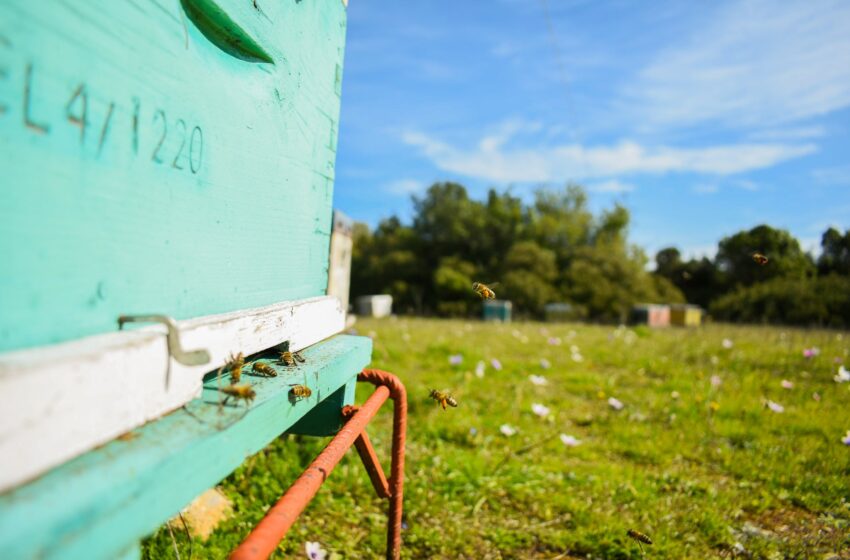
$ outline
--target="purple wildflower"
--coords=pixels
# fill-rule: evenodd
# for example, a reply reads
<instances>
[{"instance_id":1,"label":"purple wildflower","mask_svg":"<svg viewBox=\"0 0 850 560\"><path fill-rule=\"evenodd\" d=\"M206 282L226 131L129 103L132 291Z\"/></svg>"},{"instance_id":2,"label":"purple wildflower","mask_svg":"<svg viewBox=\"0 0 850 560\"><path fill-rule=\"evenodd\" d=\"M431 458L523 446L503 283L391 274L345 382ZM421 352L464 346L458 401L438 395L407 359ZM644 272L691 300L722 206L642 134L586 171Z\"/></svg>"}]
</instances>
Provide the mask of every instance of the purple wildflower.
<instances>
[{"instance_id":1,"label":"purple wildflower","mask_svg":"<svg viewBox=\"0 0 850 560\"><path fill-rule=\"evenodd\" d=\"M325 560L327 553L321 546L319 542L308 541L305 545L305 550L307 557L311 560Z\"/></svg>"}]
</instances>

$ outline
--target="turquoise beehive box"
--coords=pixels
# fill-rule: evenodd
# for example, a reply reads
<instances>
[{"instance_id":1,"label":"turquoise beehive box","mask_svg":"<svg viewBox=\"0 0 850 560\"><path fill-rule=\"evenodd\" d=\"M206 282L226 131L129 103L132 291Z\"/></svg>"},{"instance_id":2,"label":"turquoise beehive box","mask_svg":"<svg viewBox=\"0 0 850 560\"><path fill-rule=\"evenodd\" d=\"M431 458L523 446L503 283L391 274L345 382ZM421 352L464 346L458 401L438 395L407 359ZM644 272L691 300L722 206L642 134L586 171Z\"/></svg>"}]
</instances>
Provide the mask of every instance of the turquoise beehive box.
<instances>
[{"instance_id":1,"label":"turquoise beehive box","mask_svg":"<svg viewBox=\"0 0 850 560\"><path fill-rule=\"evenodd\" d=\"M155 311L183 319L320 295L325 291L345 23L345 9L341 1L200 0L56 1L5 0L0 6L0 164L5 171L0 196L0 352L49 344L114 330L117 315Z\"/></svg>"},{"instance_id":2,"label":"turquoise beehive box","mask_svg":"<svg viewBox=\"0 0 850 560\"><path fill-rule=\"evenodd\" d=\"M4 172L0 202L0 455L10 459L0 464L0 492L22 485L65 462L201 396L203 375L224 365L232 353L255 354L287 341L295 351L322 341L344 328L344 312L336 299L327 296L332 200L347 6L340 0L127 0L115 1L7 0L0 3L0 163ZM280 421L278 434L333 392L339 403L352 400L355 372L349 365L368 361L368 345L354 339L322 352L324 379L315 371L315 401L301 402ZM203 350L210 358L204 363L181 363L160 326L117 332L119 315L160 314L175 319L186 350ZM348 364L342 372L334 360Z\"/></svg>"}]
</instances>

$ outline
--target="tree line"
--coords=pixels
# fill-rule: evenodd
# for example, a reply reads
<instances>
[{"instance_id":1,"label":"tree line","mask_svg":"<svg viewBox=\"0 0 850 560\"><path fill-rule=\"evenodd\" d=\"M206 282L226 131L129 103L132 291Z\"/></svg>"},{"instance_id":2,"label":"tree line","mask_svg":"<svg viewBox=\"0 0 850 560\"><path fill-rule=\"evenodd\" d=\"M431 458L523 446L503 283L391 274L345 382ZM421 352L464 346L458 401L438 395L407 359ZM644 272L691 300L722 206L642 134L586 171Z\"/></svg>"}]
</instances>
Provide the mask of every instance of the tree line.
<instances>
[{"instance_id":1,"label":"tree line","mask_svg":"<svg viewBox=\"0 0 850 560\"><path fill-rule=\"evenodd\" d=\"M823 252L817 260L805 253L790 233L763 225L720 240L716 258L683 260L678 250L672 247L657 252L655 271L648 270L649 258L642 249L628 241L629 211L619 203L596 214L589 209L586 192L577 185L536 190L529 204L509 192L489 191L485 200L472 200L462 184L447 182L433 184L423 196L413 196L413 218L407 225L395 216L380 222L374 231L361 222L355 225L351 284L352 296L385 293L393 295L395 312L452 316L480 314L480 304L471 292L472 282L494 283L499 298L512 300L517 315L541 317L545 303L570 302L576 318L607 322L624 321L635 302L697 303L722 320L850 326L850 233L830 229L823 235ZM763 267L752 260L753 251L766 254L769 260Z\"/></svg>"}]
</instances>

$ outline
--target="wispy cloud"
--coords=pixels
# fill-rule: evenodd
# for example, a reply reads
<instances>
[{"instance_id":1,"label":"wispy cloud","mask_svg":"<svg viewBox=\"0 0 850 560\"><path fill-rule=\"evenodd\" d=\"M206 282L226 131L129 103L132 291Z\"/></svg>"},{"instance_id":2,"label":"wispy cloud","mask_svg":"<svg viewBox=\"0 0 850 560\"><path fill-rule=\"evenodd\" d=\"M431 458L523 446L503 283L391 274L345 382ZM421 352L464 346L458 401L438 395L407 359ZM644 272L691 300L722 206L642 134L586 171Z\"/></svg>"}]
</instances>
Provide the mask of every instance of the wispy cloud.
<instances>
[{"instance_id":1,"label":"wispy cloud","mask_svg":"<svg viewBox=\"0 0 850 560\"><path fill-rule=\"evenodd\" d=\"M587 147L576 143L536 147L510 147L509 142L512 132L508 131L485 137L473 149L461 149L420 132L409 131L402 134L402 140L407 144L415 147L439 169L473 178L501 182L564 181L574 179L614 177L624 174L682 172L728 175L770 167L784 161L813 153L817 148L814 144L748 143L692 148L679 148L666 146L646 147L627 139L615 144Z\"/></svg>"},{"instance_id":2,"label":"wispy cloud","mask_svg":"<svg viewBox=\"0 0 850 560\"><path fill-rule=\"evenodd\" d=\"M779 5L767 0L757 0L746 2L733 2L681 44L671 46L661 51L626 90L625 101L638 116L639 121L655 127L679 127L713 122L733 127L772 126L826 114L850 104L850 3L840 0L783 2Z\"/></svg>"},{"instance_id":3,"label":"wispy cloud","mask_svg":"<svg viewBox=\"0 0 850 560\"><path fill-rule=\"evenodd\" d=\"M594 183L588 186L590 191L600 193L625 193L634 191L636 187L632 184L626 183L616 180L609 180L598 183Z\"/></svg>"},{"instance_id":4,"label":"wispy cloud","mask_svg":"<svg viewBox=\"0 0 850 560\"><path fill-rule=\"evenodd\" d=\"M415 194L424 189L425 186L424 182L413 179L400 179L391 182L384 185L383 190L389 194L398 195L408 195Z\"/></svg>"},{"instance_id":5,"label":"wispy cloud","mask_svg":"<svg viewBox=\"0 0 850 560\"><path fill-rule=\"evenodd\" d=\"M756 131L748 135L751 140L760 141L784 141L803 140L819 138L825 136L827 132L826 128L822 126L805 126L801 127L774 128Z\"/></svg>"},{"instance_id":6,"label":"wispy cloud","mask_svg":"<svg viewBox=\"0 0 850 560\"><path fill-rule=\"evenodd\" d=\"M812 172L812 176L818 183L826 185L833 185L850 186L850 165L840 165L836 166L814 169Z\"/></svg>"},{"instance_id":7,"label":"wispy cloud","mask_svg":"<svg viewBox=\"0 0 850 560\"><path fill-rule=\"evenodd\" d=\"M759 184L751 180L743 179L739 179L732 182L733 186L734 186L740 189L753 192L759 190Z\"/></svg>"}]
</instances>

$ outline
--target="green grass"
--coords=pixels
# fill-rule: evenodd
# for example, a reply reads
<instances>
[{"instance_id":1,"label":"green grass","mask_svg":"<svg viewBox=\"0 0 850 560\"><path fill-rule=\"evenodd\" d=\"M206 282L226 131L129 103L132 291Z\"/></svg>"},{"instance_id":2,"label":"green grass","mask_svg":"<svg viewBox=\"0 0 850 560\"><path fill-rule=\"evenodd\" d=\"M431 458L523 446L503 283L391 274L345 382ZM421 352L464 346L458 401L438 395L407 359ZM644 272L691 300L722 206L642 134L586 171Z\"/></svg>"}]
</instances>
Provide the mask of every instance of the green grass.
<instances>
[{"instance_id":1,"label":"green grass","mask_svg":"<svg viewBox=\"0 0 850 560\"><path fill-rule=\"evenodd\" d=\"M526 323L503 325L463 321L391 319L358 321L357 330L374 338L373 366L397 373L408 388L409 408L403 558L642 558L640 549L625 536L630 527L651 535L655 545L644 547L645 558L732 558L734 543L741 543L750 558L822 558L830 552L850 559L850 449L839 441L850 428L850 383L835 384L836 357L850 367L850 334L822 331L716 325L692 330L616 329L612 327ZM376 558L384 555L386 503L376 498L355 451L349 452L280 546L278 557L302 557L305 540L319 541L337 558ZM224 558L328 441L285 436L249 460L221 484L234 503L236 516L221 525L207 543L194 542L194 558ZM388 471L391 416L388 406L370 426L369 433ZM145 542L146 558L174 558L170 536L163 528ZM450 389L461 406L445 411L427 397L429 388ZM543 403L552 411L546 420L532 414L531 403ZM582 440L578 447L566 447L557 436L565 432ZM548 387L536 386L527 379L531 373L548 377ZM765 398L784 405L781 415L764 408ZM520 429L512 438L499 433L504 422ZM819 346L820 356L805 360L802 348ZM606 402L611 395L625 403L624 409L616 412ZM479 359L488 363L484 378L474 372ZM448 365L452 353L464 356L461 366ZM570 346L576 344L584 360L573 361ZM363 401L370 390L361 384L357 399ZM502 361L501 372L489 366L492 358ZM184 559L189 548L177 532ZM794 383L793 390L780 387L783 378ZM722 347L724 337L735 342L731 350ZM561 338L561 345L548 344L549 337ZM717 387L710 382L715 374L723 382ZM552 364L543 370L541 357Z\"/></svg>"}]
</instances>

